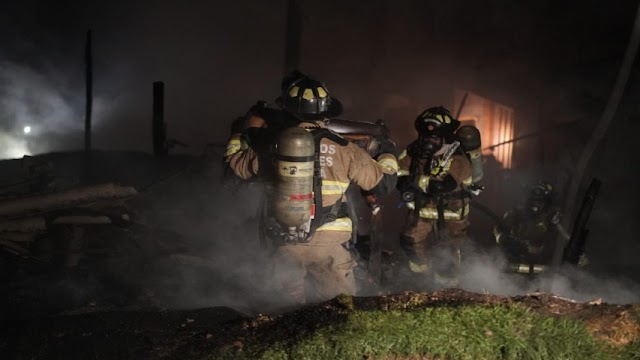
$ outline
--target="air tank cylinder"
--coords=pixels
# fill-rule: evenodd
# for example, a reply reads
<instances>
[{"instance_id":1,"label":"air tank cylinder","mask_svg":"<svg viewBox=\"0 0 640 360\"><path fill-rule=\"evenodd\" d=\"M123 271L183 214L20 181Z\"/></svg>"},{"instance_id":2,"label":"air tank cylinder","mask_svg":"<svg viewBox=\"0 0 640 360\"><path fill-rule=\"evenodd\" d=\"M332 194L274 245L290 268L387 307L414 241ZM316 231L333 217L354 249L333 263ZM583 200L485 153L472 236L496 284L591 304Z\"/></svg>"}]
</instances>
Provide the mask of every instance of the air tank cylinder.
<instances>
[{"instance_id":1,"label":"air tank cylinder","mask_svg":"<svg viewBox=\"0 0 640 360\"><path fill-rule=\"evenodd\" d=\"M471 162L473 172L472 175L472 182L477 183L483 179L483 165L481 143L481 135L479 130L474 126L466 125L460 127L455 134L456 139L460 142L462 148L470 160Z\"/></svg>"},{"instance_id":2,"label":"air tank cylinder","mask_svg":"<svg viewBox=\"0 0 640 360\"><path fill-rule=\"evenodd\" d=\"M276 164L277 178L274 185L274 213L276 221L287 230L289 234L299 233L299 229L309 222L311 216L313 201L314 164L315 154L315 140L309 131L299 127L294 127L283 130L278 138L277 147Z\"/></svg>"}]
</instances>

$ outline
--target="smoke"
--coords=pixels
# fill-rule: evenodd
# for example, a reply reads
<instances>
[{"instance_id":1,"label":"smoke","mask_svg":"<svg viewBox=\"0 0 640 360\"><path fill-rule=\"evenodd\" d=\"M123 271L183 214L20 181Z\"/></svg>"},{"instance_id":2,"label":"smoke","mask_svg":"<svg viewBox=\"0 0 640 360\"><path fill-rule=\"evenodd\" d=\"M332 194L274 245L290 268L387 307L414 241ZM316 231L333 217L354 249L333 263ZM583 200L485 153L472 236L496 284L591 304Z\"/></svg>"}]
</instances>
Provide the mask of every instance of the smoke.
<instances>
[{"instance_id":1,"label":"smoke","mask_svg":"<svg viewBox=\"0 0 640 360\"><path fill-rule=\"evenodd\" d=\"M0 130L0 159L6 159L17 158L21 157L25 155L30 155L30 151L28 147L27 141L23 138L14 135Z\"/></svg>"},{"instance_id":2,"label":"smoke","mask_svg":"<svg viewBox=\"0 0 640 360\"><path fill-rule=\"evenodd\" d=\"M640 302L640 285L623 277L612 275L597 274L589 270L588 266L584 269L567 266L563 266L555 273L545 272L530 278L526 275L507 272L507 261L497 249L482 252L477 249L470 248L471 255L464 262L460 276L460 284L462 288L472 291L507 296L521 295L538 291L545 292L580 302L584 302L599 299L607 303L624 304Z\"/></svg>"},{"instance_id":3,"label":"smoke","mask_svg":"<svg viewBox=\"0 0 640 360\"><path fill-rule=\"evenodd\" d=\"M220 182L221 174L220 159L222 155L217 151L205 160L205 169L197 167L202 159L191 158L191 166L172 181L143 194L143 198L136 202L136 206L143 210L143 222L155 232L168 234L165 239L157 236L153 242L144 244L149 248L166 248L166 253L147 256L147 267L143 268L134 284L146 293L146 301L157 307L177 309L188 309L218 306L227 306L241 312L252 313L263 311L276 301L269 288L270 262L268 251L259 241L257 216L263 190L259 183L246 183L225 187ZM109 271L116 273L121 272L120 268L115 267Z\"/></svg>"},{"instance_id":4,"label":"smoke","mask_svg":"<svg viewBox=\"0 0 640 360\"><path fill-rule=\"evenodd\" d=\"M586 302L600 299L605 303L622 304L636 303L640 302L640 284L619 274L609 273L599 273L589 265L582 268L564 265L555 272L548 268L545 272L532 275L517 273L508 269L508 262L498 248L483 250L475 244L469 243L463 249L462 264L457 277L458 285L435 282L428 274L417 274L410 272L402 253L398 258L396 266L400 268L395 275L388 274L391 283L384 290L394 293L407 290L418 291L434 291L445 288L457 286L468 291L503 296L518 296L536 292L543 292L580 302ZM362 295L376 295L375 289L367 289Z\"/></svg>"},{"instance_id":5,"label":"smoke","mask_svg":"<svg viewBox=\"0 0 640 360\"><path fill-rule=\"evenodd\" d=\"M15 158L27 155L80 148L83 139L84 119L84 87L72 81L72 75L66 75L64 68L52 67L48 70L38 70L27 65L22 65L6 61L0 61L0 135L2 139L0 146L0 159ZM102 121L107 115L107 101L101 97L95 97L93 101L93 125L98 128L102 125ZM25 127L29 127L29 132L25 132Z\"/></svg>"}]
</instances>

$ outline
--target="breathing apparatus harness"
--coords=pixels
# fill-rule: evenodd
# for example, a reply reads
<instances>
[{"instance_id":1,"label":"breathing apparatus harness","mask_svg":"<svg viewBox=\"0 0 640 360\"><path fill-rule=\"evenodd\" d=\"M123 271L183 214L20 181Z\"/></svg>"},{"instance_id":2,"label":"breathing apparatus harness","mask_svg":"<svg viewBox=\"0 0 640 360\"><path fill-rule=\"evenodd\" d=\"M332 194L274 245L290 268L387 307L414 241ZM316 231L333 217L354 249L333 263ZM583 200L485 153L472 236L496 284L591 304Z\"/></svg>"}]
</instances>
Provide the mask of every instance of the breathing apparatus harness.
<instances>
[{"instance_id":1,"label":"breathing apparatus harness","mask_svg":"<svg viewBox=\"0 0 640 360\"><path fill-rule=\"evenodd\" d=\"M409 187L402 194L402 200L406 202L414 201L415 205L412 214L412 223L416 223L419 217L420 210L424 207L428 200L431 199L435 202L438 215L437 224L440 230L444 225L444 210L449 200L458 199L463 199L470 196L466 190L450 191L456 188L455 180L450 175L446 176L442 181L430 182L428 192L423 191L416 183L420 176L419 169L421 163L423 162L422 169L422 175L431 176L438 167L442 167L448 162L455 153L459 152L460 142L454 141L449 146L442 156L439 161L433 158L434 154L430 152L421 151L420 139L417 144L411 148L411 161L409 171L411 175Z\"/></svg>"},{"instance_id":2,"label":"breathing apparatus harness","mask_svg":"<svg viewBox=\"0 0 640 360\"><path fill-rule=\"evenodd\" d=\"M310 237L314 234L318 227L324 224L335 221L339 217L348 216L346 204L342 202L342 198L339 198L334 204L329 207L322 207L323 202L322 193L322 181L320 159L320 146L322 138L326 138L335 142L341 146L347 146L349 141L332 132L328 129L317 126L310 131L315 141L314 180L314 203L316 208L320 207L319 217L312 220L310 231L304 242L308 241Z\"/></svg>"},{"instance_id":3,"label":"breathing apparatus harness","mask_svg":"<svg viewBox=\"0 0 640 360\"><path fill-rule=\"evenodd\" d=\"M295 232L289 231L274 214L264 214L266 223L263 227L263 232L269 239L277 244L287 244L308 243L313 235L320 226L334 221L338 218L348 216L347 206L340 197L332 206L322 207L323 202L322 191L322 174L320 160L320 152L321 140L326 138L333 141L339 145L344 146L348 145L348 141L337 134L328 129L316 125L308 127L300 127L312 135L314 144L313 165L313 176L311 213L307 220L302 224L298 224ZM275 155L275 160L292 160L282 156L276 150Z\"/></svg>"}]
</instances>

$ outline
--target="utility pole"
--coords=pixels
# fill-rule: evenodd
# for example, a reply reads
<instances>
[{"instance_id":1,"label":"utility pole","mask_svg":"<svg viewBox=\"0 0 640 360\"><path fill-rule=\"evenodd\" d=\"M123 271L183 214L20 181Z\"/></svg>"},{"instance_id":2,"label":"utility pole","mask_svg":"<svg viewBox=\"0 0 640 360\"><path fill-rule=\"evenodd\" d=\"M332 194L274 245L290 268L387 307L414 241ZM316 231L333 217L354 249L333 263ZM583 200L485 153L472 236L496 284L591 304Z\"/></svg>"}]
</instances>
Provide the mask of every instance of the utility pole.
<instances>
[{"instance_id":1,"label":"utility pole","mask_svg":"<svg viewBox=\"0 0 640 360\"><path fill-rule=\"evenodd\" d=\"M302 0L288 0L287 2L285 34L285 43L284 66L284 76L294 70L299 69L300 64L301 46L302 16L301 18Z\"/></svg>"},{"instance_id":2,"label":"utility pole","mask_svg":"<svg viewBox=\"0 0 640 360\"><path fill-rule=\"evenodd\" d=\"M90 29L87 33L85 49L85 74L86 96L85 121L84 147L85 153L91 151L91 128L92 106L93 69L92 58L92 34Z\"/></svg>"}]
</instances>

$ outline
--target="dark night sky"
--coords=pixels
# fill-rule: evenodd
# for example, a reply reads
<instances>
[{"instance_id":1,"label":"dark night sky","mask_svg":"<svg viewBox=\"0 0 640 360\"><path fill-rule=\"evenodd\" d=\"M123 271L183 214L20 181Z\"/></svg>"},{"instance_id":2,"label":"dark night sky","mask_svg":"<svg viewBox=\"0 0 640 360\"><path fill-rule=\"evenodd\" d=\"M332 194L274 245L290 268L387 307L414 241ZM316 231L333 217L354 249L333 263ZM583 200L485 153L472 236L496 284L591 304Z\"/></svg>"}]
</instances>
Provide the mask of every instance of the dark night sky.
<instances>
[{"instance_id":1,"label":"dark night sky","mask_svg":"<svg viewBox=\"0 0 640 360\"><path fill-rule=\"evenodd\" d=\"M86 29L94 30L95 147L150 151L149 129L152 81L164 80L167 87L166 109L170 136L192 145L193 152L198 152L206 142L225 140L228 123L258 99L274 100L283 68L286 1L203 1L179 2L169 1L89 2L68 0L55 3L33 0L9 3L0 15L2 44L0 52L3 78L2 91L13 95L3 97L2 127L10 133L27 121L54 133L55 145L31 144L32 152L80 147L83 116L83 49ZM516 4L506 1L473 2L399 1L303 2L301 68L325 80L331 90L347 104L346 116L369 121L390 116L385 107L390 95L402 95L413 103L404 116L411 117L423 107L439 103L452 108L450 92L453 87L469 88L516 106L526 102L529 90L543 87L566 96L572 89L580 68L604 62L604 83L591 84L596 96L607 95L616 65L622 55L634 13L635 1L620 1L613 5L603 1L566 2L538 1ZM392 118L392 128L404 129L412 120ZM30 117L12 115L5 109L23 106ZM576 113L569 103L562 112ZM529 112L525 105L517 109L522 114ZM21 94L14 94L16 82Z\"/></svg>"},{"instance_id":2,"label":"dark night sky","mask_svg":"<svg viewBox=\"0 0 640 360\"><path fill-rule=\"evenodd\" d=\"M452 1L388 0L356 1L329 0L320 2L303 1L301 70L319 76L346 106L345 117L370 121L385 117L400 145L413 136L412 119L422 108L435 105L454 107L452 90L461 87L514 107L516 115L516 136L578 118L585 119L567 132L551 131L545 135L543 156L537 157L539 142L524 142L514 150L528 161L525 170L544 168L546 173L571 173L570 165L605 106L627 43L638 4L633 0L537 1ZM84 116L83 51L86 30L92 29L94 35L95 77L94 143L97 148L151 151L150 133L152 81L161 80L166 83L166 118L169 136L191 145L190 152L199 153L207 142L224 142L231 121L259 99L274 101L283 71L286 0L188 1L59 1L25 0L4 4L0 17L0 153L0 158L26 147L33 153L81 148ZM637 69L632 75L618 115L592 163L591 170L604 180L607 199L598 210L602 220L596 227L595 236L625 239L625 245L612 247L598 241L593 247L626 265L638 263L632 253L640 253L633 226L639 213L627 200L640 198L638 191L616 192L612 189L633 188L632 175L615 164L634 161L635 147L626 145L622 154L616 149L637 140L628 131L631 119L640 120L640 111L632 97L640 92ZM31 125L34 131L27 138L22 133L23 125ZM398 111L393 101L402 105Z\"/></svg>"}]
</instances>

